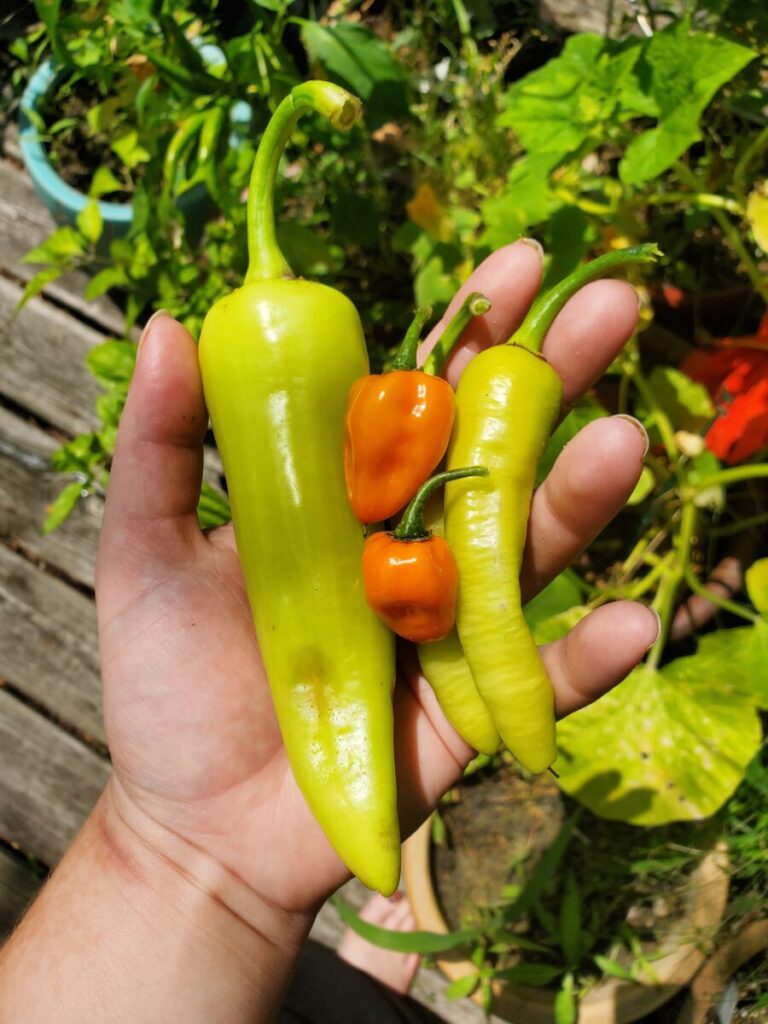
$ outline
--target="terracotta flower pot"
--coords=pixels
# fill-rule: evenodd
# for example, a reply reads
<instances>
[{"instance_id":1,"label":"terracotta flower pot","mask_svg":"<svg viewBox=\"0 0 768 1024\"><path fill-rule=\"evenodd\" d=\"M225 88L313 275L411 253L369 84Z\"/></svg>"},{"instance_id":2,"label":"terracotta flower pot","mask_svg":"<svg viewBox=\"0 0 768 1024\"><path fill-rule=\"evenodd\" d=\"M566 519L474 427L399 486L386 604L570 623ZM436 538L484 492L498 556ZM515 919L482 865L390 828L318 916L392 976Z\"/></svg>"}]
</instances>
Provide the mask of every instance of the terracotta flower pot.
<instances>
[{"instance_id":1,"label":"terracotta flower pot","mask_svg":"<svg viewBox=\"0 0 768 1024\"><path fill-rule=\"evenodd\" d=\"M685 917L662 944L660 957L652 962L660 984L637 984L611 978L593 988L581 1002L578 1024L627 1024L640 1018L667 1002L692 978L705 959L706 944L712 940L725 912L728 892L727 857L724 845L719 845L707 854L692 874ZM439 933L449 931L437 901L431 873L431 818L403 846L403 868L407 893L418 928ZM554 1024L555 991L506 983L495 986L494 1012L514 1024ZM439 967L450 980L476 973L477 967L469 961L447 954L438 960Z\"/></svg>"}]
</instances>

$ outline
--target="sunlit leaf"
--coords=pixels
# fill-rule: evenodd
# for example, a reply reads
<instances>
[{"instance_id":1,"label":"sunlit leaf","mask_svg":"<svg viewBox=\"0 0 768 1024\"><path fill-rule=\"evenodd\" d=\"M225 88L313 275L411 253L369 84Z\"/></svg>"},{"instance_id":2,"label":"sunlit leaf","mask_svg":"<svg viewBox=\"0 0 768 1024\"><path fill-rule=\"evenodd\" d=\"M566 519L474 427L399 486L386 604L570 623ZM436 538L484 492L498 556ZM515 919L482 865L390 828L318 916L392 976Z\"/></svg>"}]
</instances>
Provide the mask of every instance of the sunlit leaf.
<instances>
[{"instance_id":1,"label":"sunlit leaf","mask_svg":"<svg viewBox=\"0 0 768 1024\"><path fill-rule=\"evenodd\" d=\"M764 252L768 252L768 196L765 183L759 187L753 189L748 196L746 208L746 215L756 242Z\"/></svg>"},{"instance_id":2,"label":"sunlit leaf","mask_svg":"<svg viewBox=\"0 0 768 1024\"><path fill-rule=\"evenodd\" d=\"M102 231L103 221L100 209L96 199L89 199L85 206L78 213L76 219L77 227L85 238L93 244L98 241Z\"/></svg>"},{"instance_id":3,"label":"sunlit leaf","mask_svg":"<svg viewBox=\"0 0 768 1024\"><path fill-rule=\"evenodd\" d=\"M82 492L83 486L81 482L76 481L66 485L47 509L47 514L42 526L42 533L48 534L60 526L73 511Z\"/></svg>"},{"instance_id":4,"label":"sunlit leaf","mask_svg":"<svg viewBox=\"0 0 768 1024\"><path fill-rule=\"evenodd\" d=\"M471 996L476 989L481 980L479 974L469 974L453 981L445 990L445 994L448 999L455 1000Z\"/></svg>"},{"instance_id":5,"label":"sunlit leaf","mask_svg":"<svg viewBox=\"0 0 768 1024\"><path fill-rule=\"evenodd\" d=\"M747 592L755 608L761 613L768 613L768 558L763 558L756 561L747 569L745 577Z\"/></svg>"},{"instance_id":6,"label":"sunlit leaf","mask_svg":"<svg viewBox=\"0 0 768 1024\"><path fill-rule=\"evenodd\" d=\"M647 825L704 818L716 812L738 785L748 764L761 742L761 729L752 694L745 690L743 679L734 674L728 661L700 647L696 654L672 662L659 669L644 665L635 669L625 681L591 705L564 719L558 726L559 758L555 765L561 787L599 816Z\"/></svg>"}]
</instances>

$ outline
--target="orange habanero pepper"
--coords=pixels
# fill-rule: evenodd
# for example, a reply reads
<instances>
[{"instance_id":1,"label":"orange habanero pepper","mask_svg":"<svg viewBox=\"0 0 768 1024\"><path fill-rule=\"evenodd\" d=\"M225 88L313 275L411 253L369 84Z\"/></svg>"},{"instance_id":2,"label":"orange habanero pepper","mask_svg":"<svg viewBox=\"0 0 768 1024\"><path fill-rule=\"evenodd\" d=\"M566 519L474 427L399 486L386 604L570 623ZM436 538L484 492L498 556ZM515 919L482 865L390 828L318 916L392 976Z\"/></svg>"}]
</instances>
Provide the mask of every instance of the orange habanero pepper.
<instances>
[{"instance_id":1,"label":"orange habanero pepper","mask_svg":"<svg viewBox=\"0 0 768 1024\"><path fill-rule=\"evenodd\" d=\"M423 511L426 503L435 489L452 480L470 476L485 476L488 472L485 467L476 466L448 471L436 475L422 485L406 510L400 523L393 532L377 532L368 537L363 550L362 569L366 600L371 608L389 628L403 638L418 643L440 640L452 630L455 619L458 573L451 550L443 538L432 534L425 526Z\"/></svg>"},{"instance_id":2,"label":"orange habanero pepper","mask_svg":"<svg viewBox=\"0 0 768 1024\"><path fill-rule=\"evenodd\" d=\"M428 315L426 310L418 311L388 372L359 378L351 387L345 424L344 464L348 498L355 516L363 523L382 522L403 508L441 460L449 442L455 414L454 391L445 380L436 375L472 317L487 312L491 303L478 293L471 293L452 319L428 360L429 373L415 367L421 329Z\"/></svg>"}]
</instances>

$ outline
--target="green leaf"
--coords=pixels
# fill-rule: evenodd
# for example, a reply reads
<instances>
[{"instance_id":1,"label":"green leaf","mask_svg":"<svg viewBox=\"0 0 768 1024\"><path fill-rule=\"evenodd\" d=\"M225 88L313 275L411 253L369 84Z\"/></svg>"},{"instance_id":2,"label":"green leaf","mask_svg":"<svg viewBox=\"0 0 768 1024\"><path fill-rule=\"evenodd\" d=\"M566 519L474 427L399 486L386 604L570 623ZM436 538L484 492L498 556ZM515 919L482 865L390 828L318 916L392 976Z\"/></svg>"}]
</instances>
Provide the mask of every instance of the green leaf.
<instances>
[{"instance_id":1,"label":"green leaf","mask_svg":"<svg viewBox=\"0 0 768 1024\"><path fill-rule=\"evenodd\" d=\"M612 960L600 954L596 954L593 958L599 969L606 975L627 981L635 981L632 971Z\"/></svg>"},{"instance_id":2,"label":"green leaf","mask_svg":"<svg viewBox=\"0 0 768 1024\"><path fill-rule=\"evenodd\" d=\"M114 192L123 191L125 187L108 167L98 167L94 173L89 190L89 195L96 198Z\"/></svg>"},{"instance_id":3,"label":"green leaf","mask_svg":"<svg viewBox=\"0 0 768 1024\"><path fill-rule=\"evenodd\" d=\"M746 571L745 578L747 592L754 607L762 614L768 613L768 558L763 558L754 562Z\"/></svg>"},{"instance_id":4,"label":"green leaf","mask_svg":"<svg viewBox=\"0 0 768 1024\"><path fill-rule=\"evenodd\" d=\"M104 101L91 107L86 114L86 122L92 135L111 130L114 125L116 117L121 106L121 98L114 95L107 97Z\"/></svg>"},{"instance_id":5,"label":"green leaf","mask_svg":"<svg viewBox=\"0 0 768 1024\"><path fill-rule=\"evenodd\" d=\"M675 430L684 430L695 433L699 431L715 414L714 406L704 385L693 380L678 369L668 366L656 366L648 377L649 386L663 412L667 415ZM652 418L652 412L647 417Z\"/></svg>"},{"instance_id":6,"label":"green leaf","mask_svg":"<svg viewBox=\"0 0 768 1024\"><path fill-rule=\"evenodd\" d=\"M539 464L536 481L538 486L549 473L559 455L568 442L585 426L594 420L607 416L608 412L598 400L590 396L585 396L576 403L551 436Z\"/></svg>"},{"instance_id":7,"label":"green leaf","mask_svg":"<svg viewBox=\"0 0 768 1024\"><path fill-rule=\"evenodd\" d=\"M53 232L44 242L30 250L23 256L23 262L30 263L59 262L74 256L82 255L84 251L82 238L75 229L68 225L64 225Z\"/></svg>"},{"instance_id":8,"label":"green leaf","mask_svg":"<svg viewBox=\"0 0 768 1024\"><path fill-rule=\"evenodd\" d=\"M476 989L481 979L479 974L468 974L454 981L446 988L445 993L446 997L451 1000L457 1000L471 996Z\"/></svg>"},{"instance_id":9,"label":"green leaf","mask_svg":"<svg viewBox=\"0 0 768 1024\"><path fill-rule=\"evenodd\" d=\"M569 972L564 977L554 1003L554 1016L555 1024L577 1024L578 1010L574 986L574 976Z\"/></svg>"},{"instance_id":10,"label":"green leaf","mask_svg":"<svg viewBox=\"0 0 768 1024\"><path fill-rule=\"evenodd\" d=\"M110 339L93 347L89 352L86 359L87 365L92 374L101 382L105 384L127 384L132 378L135 363L137 346L133 341Z\"/></svg>"},{"instance_id":11,"label":"green leaf","mask_svg":"<svg viewBox=\"0 0 768 1024\"><path fill-rule=\"evenodd\" d=\"M541 645L553 642L565 636L583 619L589 614L589 608L584 605L579 605L541 620L535 624L532 631L536 643Z\"/></svg>"},{"instance_id":12,"label":"green leaf","mask_svg":"<svg viewBox=\"0 0 768 1024\"><path fill-rule=\"evenodd\" d=\"M311 276L327 274L339 268L339 257L327 242L314 231L303 225L289 221L278 225L277 230L278 243L292 269L301 276Z\"/></svg>"},{"instance_id":13,"label":"green leaf","mask_svg":"<svg viewBox=\"0 0 768 1024\"><path fill-rule=\"evenodd\" d=\"M547 985L563 973L564 968L545 964L529 963L523 963L504 970L494 972L494 977L520 985L543 986Z\"/></svg>"},{"instance_id":14,"label":"green leaf","mask_svg":"<svg viewBox=\"0 0 768 1024\"><path fill-rule=\"evenodd\" d=\"M337 194L331 214L331 223L334 237L340 241L345 241L366 248L374 248L379 242L379 212L373 199L367 196L344 191Z\"/></svg>"},{"instance_id":15,"label":"green leaf","mask_svg":"<svg viewBox=\"0 0 768 1024\"><path fill-rule=\"evenodd\" d=\"M569 870L565 877L564 890L560 909L558 933L561 947L567 964L573 968L577 966L581 955L582 935L581 898L577 880L573 871Z\"/></svg>"},{"instance_id":16,"label":"green leaf","mask_svg":"<svg viewBox=\"0 0 768 1024\"><path fill-rule=\"evenodd\" d=\"M495 249L515 240L528 231L531 227L548 219L562 206L562 201L553 191L548 178L558 160L550 154L527 156L515 164L509 174L503 191L483 201L481 205L482 218L486 228L482 238L483 244Z\"/></svg>"},{"instance_id":17,"label":"green leaf","mask_svg":"<svg viewBox=\"0 0 768 1024\"><path fill-rule=\"evenodd\" d=\"M525 605L524 612L525 618L529 628L533 628L540 622L553 616L569 610L574 606L582 604L582 591L575 579L572 570L565 570L556 577L535 597Z\"/></svg>"},{"instance_id":18,"label":"green leaf","mask_svg":"<svg viewBox=\"0 0 768 1024\"><path fill-rule=\"evenodd\" d=\"M656 483L655 477L652 471L648 466L644 466L637 483L634 488L626 503L629 506L634 506L640 504L644 501L652 494L655 489Z\"/></svg>"},{"instance_id":19,"label":"green leaf","mask_svg":"<svg viewBox=\"0 0 768 1024\"><path fill-rule=\"evenodd\" d=\"M78 228L84 237L91 243L96 243L101 235L103 223L101 214L97 200L92 198L86 204L79 212L76 217L76 223Z\"/></svg>"},{"instance_id":20,"label":"green leaf","mask_svg":"<svg viewBox=\"0 0 768 1024\"><path fill-rule=\"evenodd\" d=\"M47 535L62 524L74 509L83 491L83 484L78 480L65 486L47 510L47 514L42 526L42 532Z\"/></svg>"},{"instance_id":21,"label":"green leaf","mask_svg":"<svg viewBox=\"0 0 768 1024\"><path fill-rule=\"evenodd\" d=\"M65 271L66 267L53 266L45 268L34 275L26 285L18 302L16 308L17 313L34 297L40 293L48 283L62 275Z\"/></svg>"},{"instance_id":22,"label":"green leaf","mask_svg":"<svg viewBox=\"0 0 768 1024\"><path fill-rule=\"evenodd\" d=\"M528 911L550 887L569 843L574 828L580 816L580 811L576 810L562 825L555 839L547 848L537 863L522 892L508 912L508 920L512 921Z\"/></svg>"},{"instance_id":23,"label":"green leaf","mask_svg":"<svg viewBox=\"0 0 768 1024\"><path fill-rule=\"evenodd\" d=\"M768 710L768 674L765 669L768 664L768 622L760 621L754 625L729 629L721 629L703 636L699 642L698 653L714 662L720 662L728 666L731 685L757 704L760 708Z\"/></svg>"},{"instance_id":24,"label":"green leaf","mask_svg":"<svg viewBox=\"0 0 768 1024\"><path fill-rule=\"evenodd\" d=\"M691 32L690 19L683 18L654 34L647 42L636 70L640 84L653 99L658 110L659 125L630 142L619 166L619 176L623 182L637 185L659 176L700 137L699 122L702 113L716 92L756 56L752 51L723 37L701 32Z\"/></svg>"},{"instance_id":25,"label":"green leaf","mask_svg":"<svg viewBox=\"0 0 768 1024\"><path fill-rule=\"evenodd\" d=\"M498 118L500 125L512 127L526 150L539 156L546 153L552 153L558 161L577 150L589 139L601 140L604 134L604 125L609 121L617 103L623 81L629 76L640 52L640 44L634 40L624 44L616 44L597 35L587 33L570 37L560 55L518 81L508 90L506 111Z\"/></svg>"},{"instance_id":26,"label":"green leaf","mask_svg":"<svg viewBox=\"0 0 768 1024\"><path fill-rule=\"evenodd\" d=\"M217 527L231 521L231 511L227 497L208 483L204 481L201 488L201 492L197 508L198 520L202 529Z\"/></svg>"},{"instance_id":27,"label":"green leaf","mask_svg":"<svg viewBox=\"0 0 768 1024\"><path fill-rule=\"evenodd\" d=\"M675 821L703 819L718 810L737 786L761 741L761 729L752 698L727 662L700 647L697 654L671 662L658 670L644 664L633 671L625 681L591 705L566 718L558 725L559 756L555 766L561 787L599 816L644 825L657 825Z\"/></svg>"},{"instance_id":28,"label":"green leaf","mask_svg":"<svg viewBox=\"0 0 768 1024\"><path fill-rule=\"evenodd\" d=\"M409 116L409 109L407 100L405 70L384 41L364 26L345 22L329 26L306 20L301 22L304 43L312 59L322 64L329 76L355 93L364 102L366 127L374 131L386 122Z\"/></svg>"},{"instance_id":29,"label":"green leaf","mask_svg":"<svg viewBox=\"0 0 768 1024\"><path fill-rule=\"evenodd\" d=\"M110 289L127 285L129 280L123 267L110 266L105 268L89 280L84 293L86 300L91 301L102 295Z\"/></svg>"},{"instance_id":30,"label":"green leaf","mask_svg":"<svg viewBox=\"0 0 768 1024\"><path fill-rule=\"evenodd\" d=\"M142 163L147 162L150 158L150 152L140 144L137 130L130 129L124 131L112 141L110 147L116 154L127 168L131 169Z\"/></svg>"},{"instance_id":31,"label":"green leaf","mask_svg":"<svg viewBox=\"0 0 768 1024\"><path fill-rule=\"evenodd\" d=\"M419 953L426 954L443 952L470 944L477 939L479 933L478 929L464 929L443 935L424 931L400 932L387 929L371 924L361 919L342 897L336 894L330 900L345 924L368 941L382 948L405 953Z\"/></svg>"}]
</instances>

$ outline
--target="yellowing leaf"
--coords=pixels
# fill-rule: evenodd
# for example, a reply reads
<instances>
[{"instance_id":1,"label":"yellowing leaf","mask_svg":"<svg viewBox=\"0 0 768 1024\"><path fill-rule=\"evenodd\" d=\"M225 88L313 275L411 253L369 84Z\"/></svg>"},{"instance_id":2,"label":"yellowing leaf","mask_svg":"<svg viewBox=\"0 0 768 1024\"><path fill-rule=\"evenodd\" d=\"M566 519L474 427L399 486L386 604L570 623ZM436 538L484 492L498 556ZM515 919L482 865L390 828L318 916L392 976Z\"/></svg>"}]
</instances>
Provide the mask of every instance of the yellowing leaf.
<instances>
[{"instance_id":1,"label":"yellowing leaf","mask_svg":"<svg viewBox=\"0 0 768 1024\"><path fill-rule=\"evenodd\" d=\"M747 591L754 606L760 613L764 614L768 613L768 558L763 558L754 562L746 572L745 579Z\"/></svg>"},{"instance_id":2,"label":"yellowing leaf","mask_svg":"<svg viewBox=\"0 0 768 1024\"><path fill-rule=\"evenodd\" d=\"M421 184L413 198L406 205L406 209L409 219L419 227L431 234L446 241L451 236L452 226L446 210L439 201L430 185L426 184Z\"/></svg>"},{"instance_id":3,"label":"yellowing leaf","mask_svg":"<svg viewBox=\"0 0 768 1024\"><path fill-rule=\"evenodd\" d=\"M756 242L764 252L768 252L768 194L766 194L766 182L752 190L747 200L746 215L749 222Z\"/></svg>"}]
</instances>

